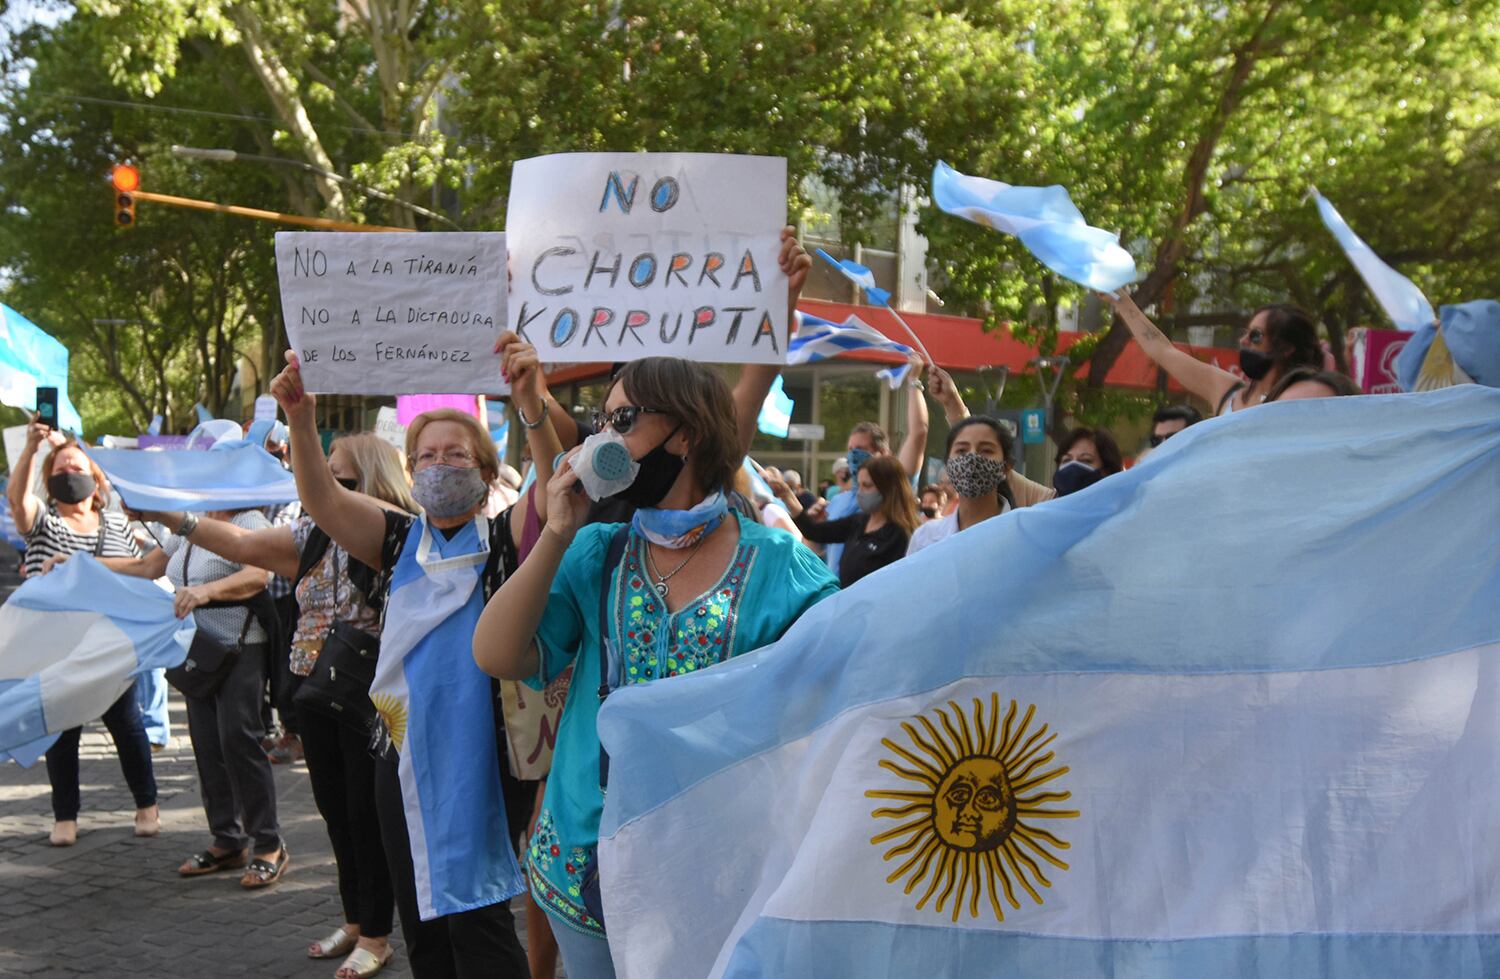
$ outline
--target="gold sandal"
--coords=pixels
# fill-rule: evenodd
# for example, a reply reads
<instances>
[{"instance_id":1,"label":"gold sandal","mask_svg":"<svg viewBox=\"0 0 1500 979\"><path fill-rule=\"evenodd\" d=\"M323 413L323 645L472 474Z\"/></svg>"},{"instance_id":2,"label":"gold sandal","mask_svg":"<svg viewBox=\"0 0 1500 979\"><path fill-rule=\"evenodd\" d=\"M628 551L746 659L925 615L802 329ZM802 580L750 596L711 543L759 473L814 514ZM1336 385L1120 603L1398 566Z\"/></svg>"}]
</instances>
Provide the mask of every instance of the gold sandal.
<instances>
[{"instance_id":1,"label":"gold sandal","mask_svg":"<svg viewBox=\"0 0 1500 979\"><path fill-rule=\"evenodd\" d=\"M381 971L389 962L394 954L394 949L388 946L383 957L364 948L357 948L348 956L340 967L336 976L347 970L352 971L352 979L369 979Z\"/></svg>"},{"instance_id":2,"label":"gold sandal","mask_svg":"<svg viewBox=\"0 0 1500 979\"><path fill-rule=\"evenodd\" d=\"M308 950L308 957L314 959L329 959L345 955L353 949L358 940L358 936L350 932L345 927L341 927L326 938L311 943Z\"/></svg>"}]
</instances>

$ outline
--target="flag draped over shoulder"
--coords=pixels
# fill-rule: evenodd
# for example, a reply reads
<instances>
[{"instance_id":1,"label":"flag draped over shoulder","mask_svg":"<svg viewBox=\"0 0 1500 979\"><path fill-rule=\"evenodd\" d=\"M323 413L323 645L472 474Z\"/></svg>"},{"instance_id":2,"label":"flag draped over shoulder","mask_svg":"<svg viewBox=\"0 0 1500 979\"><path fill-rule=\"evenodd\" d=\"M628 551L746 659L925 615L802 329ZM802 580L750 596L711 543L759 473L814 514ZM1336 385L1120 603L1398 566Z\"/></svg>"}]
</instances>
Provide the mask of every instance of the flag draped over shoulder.
<instances>
[{"instance_id":1,"label":"flag draped over shoulder","mask_svg":"<svg viewBox=\"0 0 1500 979\"><path fill-rule=\"evenodd\" d=\"M602 826L601 867L612 952L621 976L847 977L1046 975L1482 976L1500 972L1500 833L1500 524L1500 392L1471 386L1430 393L1274 403L1191 427L1138 466L1068 497L996 517L872 575L808 611L777 644L698 674L618 690L599 713L612 773Z\"/></svg>"},{"instance_id":2,"label":"flag draped over shoulder","mask_svg":"<svg viewBox=\"0 0 1500 979\"><path fill-rule=\"evenodd\" d=\"M1315 201L1320 217L1394 324L1402 330L1414 331L1433 324L1437 318L1430 302L1414 283L1384 262L1349 226L1329 201L1314 189L1310 192Z\"/></svg>"},{"instance_id":3,"label":"flag draped over shoulder","mask_svg":"<svg viewBox=\"0 0 1500 979\"><path fill-rule=\"evenodd\" d=\"M1136 279L1135 263L1113 232L1089 226L1063 186L1043 187L1014 186L998 181L962 174L940 160L935 167L932 180L932 200L941 210L989 228L1016 236L1036 258L1056 273L1090 289L1113 292Z\"/></svg>"},{"instance_id":4,"label":"flag draped over shoulder","mask_svg":"<svg viewBox=\"0 0 1500 979\"><path fill-rule=\"evenodd\" d=\"M177 620L171 594L152 582L111 572L89 554L78 554L49 574L29 580L0 607L0 758L9 757L27 767L45 752L60 732L98 718L127 688L136 674L158 668L170 668L183 662L193 634L193 619Z\"/></svg>"},{"instance_id":5,"label":"flag draped over shoulder","mask_svg":"<svg viewBox=\"0 0 1500 979\"><path fill-rule=\"evenodd\" d=\"M170 451L156 452L86 448L88 455L103 470L127 506L139 511L197 511L234 510L288 503L298 499L294 477L260 446L243 443L211 451Z\"/></svg>"}]
</instances>

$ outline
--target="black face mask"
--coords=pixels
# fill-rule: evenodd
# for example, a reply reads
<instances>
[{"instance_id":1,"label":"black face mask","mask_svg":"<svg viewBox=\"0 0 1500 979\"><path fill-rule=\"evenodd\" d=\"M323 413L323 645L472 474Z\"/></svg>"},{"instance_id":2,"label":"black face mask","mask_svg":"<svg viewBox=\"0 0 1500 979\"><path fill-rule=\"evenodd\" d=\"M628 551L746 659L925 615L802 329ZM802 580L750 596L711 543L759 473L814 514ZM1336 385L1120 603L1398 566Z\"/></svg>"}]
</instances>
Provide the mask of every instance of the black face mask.
<instances>
[{"instance_id":1,"label":"black face mask","mask_svg":"<svg viewBox=\"0 0 1500 979\"><path fill-rule=\"evenodd\" d=\"M1239 365L1243 374L1252 381L1257 381L1265 377L1270 371L1274 364L1273 357L1256 350L1242 347L1239 351Z\"/></svg>"},{"instance_id":2,"label":"black face mask","mask_svg":"<svg viewBox=\"0 0 1500 979\"><path fill-rule=\"evenodd\" d=\"M77 504L96 493L97 485L92 474L85 472L58 472L49 477L47 484L49 494L54 501L66 504Z\"/></svg>"},{"instance_id":3,"label":"black face mask","mask_svg":"<svg viewBox=\"0 0 1500 979\"><path fill-rule=\"evenodd\" d=\"M357 478L335 477L335 481L344 488L351 491L358 491L358 484L359 482Z\"/></svg>"},{"instance_id":4,"label":"black face mask","mask_svg":"<svg viewBox=\"0 0 1500 979\"><path fill-rule=\"evenodd\" d=\"M651 508L657 506L670 490L685 466L685 460L666 451L665 444L681 429L680 424L662 443L638 460L639 470L633 482L627 487L608 498L629 503L637 507Z\"/></svg>"},{"instance_id":5,"label":"black face mask","mask_svg":"<svg viewBox=\"0 0 1500 979\"><path fill-rule=\"evenodd\" d=\"M1092 485L1105 477L1105 472L1075 460L1062 464L1054 474L1054 487L1058 497L1066 496Z\"/></svg>"}]
</instances>

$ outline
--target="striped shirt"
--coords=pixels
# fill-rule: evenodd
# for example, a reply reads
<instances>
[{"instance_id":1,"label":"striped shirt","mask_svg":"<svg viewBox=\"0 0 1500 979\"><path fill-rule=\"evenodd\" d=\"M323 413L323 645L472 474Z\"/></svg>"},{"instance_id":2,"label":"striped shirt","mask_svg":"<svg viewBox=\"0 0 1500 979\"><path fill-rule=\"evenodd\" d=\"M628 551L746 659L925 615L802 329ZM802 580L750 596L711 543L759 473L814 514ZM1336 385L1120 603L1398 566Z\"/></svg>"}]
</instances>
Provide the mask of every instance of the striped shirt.
<instances>
[{"instance_id":1,"label":"striped shirt","mask_svg":"<svg viewBox=\"0 0 1500 979\"><path fill-rule=\"evenodd\" d=\"M24 572L28 577L39 573L48 558L61 555L68 556L82 552L104 557L137 557L140 553L123 514L110 512L99 514L103 531L102 548L99 532L78 533L64 520L54 507L50 507L41 513L25 537L26 543Z\"/></svg>"},{"instance_id":2,"label":"striped shirt","mask_svg":"<svg viewBox=\"0 0 1500 979\"><path fill-rule=\"evenodd\" d=\"M191 547L184 538L175 535L167 539L163 549L169 558L165 575L174 587L206 584L226 578L242 569L243 565L228 560L200 547ZM268 637L260 624L244 606L217 608L199 608L193 612L197 626L215 639L231 644L239 642L243 631L245 644L267 643ZM250 532L265 529L271 524L260 510L244 510L234 514L228 521Z\"/></svg>"}]
</instances>

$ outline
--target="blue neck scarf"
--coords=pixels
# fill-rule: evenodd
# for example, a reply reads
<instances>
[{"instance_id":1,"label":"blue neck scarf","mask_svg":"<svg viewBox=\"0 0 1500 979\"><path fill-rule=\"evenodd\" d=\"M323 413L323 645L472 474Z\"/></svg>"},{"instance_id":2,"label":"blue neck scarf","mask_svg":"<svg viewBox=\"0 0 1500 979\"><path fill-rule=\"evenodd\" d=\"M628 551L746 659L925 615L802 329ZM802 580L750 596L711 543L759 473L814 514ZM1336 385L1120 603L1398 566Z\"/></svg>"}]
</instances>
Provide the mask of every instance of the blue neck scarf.
<instances>
[{"instance_id":1,"label":"blue neck scarf","mask_svg":"<svg viewBox=\"0 0 1500 979\"><path fill-rule=\"evenodd\" d=\"M634 532L655 544L672 549L680 549L692 546L715 529L725 518L728 512L727 500L723 491L716 491L692 508L685 510L671 509L641 508L636 511L632 523Z\"/></svg>"}]
</instances>

